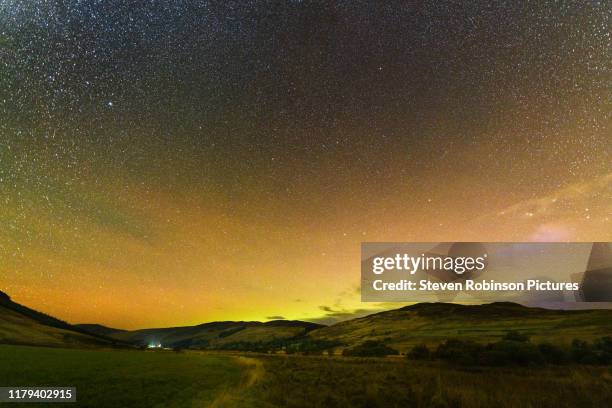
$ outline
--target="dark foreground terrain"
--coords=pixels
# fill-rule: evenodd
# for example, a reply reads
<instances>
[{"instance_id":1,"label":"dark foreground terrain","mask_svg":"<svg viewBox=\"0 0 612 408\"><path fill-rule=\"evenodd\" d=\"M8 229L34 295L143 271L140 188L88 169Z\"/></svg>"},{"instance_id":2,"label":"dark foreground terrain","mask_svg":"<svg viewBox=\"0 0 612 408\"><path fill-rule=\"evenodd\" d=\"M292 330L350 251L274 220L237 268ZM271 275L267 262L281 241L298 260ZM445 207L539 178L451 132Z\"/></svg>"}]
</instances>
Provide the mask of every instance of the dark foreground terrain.
<instances>
[{"instance_id":1,"label":"dark foreground terrain","mask_svg":"<svg viewBox=\"0 0 612 408\"><path fill-rule=\"evenodd\" d=\"M421 363L406 361L402 358L364 359L290 356L263 358L266 373L261 382L251 389L249 402L254 406L311 407L605 407L612 398L612 370L608 367L567 366L563 367L528 368L462 368L432 363Z\"/></svg>"},{"instance_id":2,"label":"dark foreground terrain","mask_svg":"<svg viewBox=\"0 0 612 408\"><path fill-rule=\"evenodd\" d=\"M14 386L77 386L78 403L65 406L109 407L326 407L605 407L612 398L612 369L608 366L569 365L538 367L457 367L434 361L422 362L409 360L403 357L371 358L245 354L208 354L204 352L190 351L86 350L15 346L0 346L0 384Z\"/></svg>"},{"instance_id":3,"label":"dark foreground terrain","mask_svg":"<svg viewBox=\"0 0 612 408\"><path fill-rule=\"evenodd\" d=\"M612 323L611 310L561 311L533 308L507 303L470 306L449 304L419 304L347 321L326 327L298 321L248 322L214 322L195 326L127 331L96 325L73 325L14 302L6 294L0 295L0 386L73 386L77 388L77 403L64 404L70 407L302 407L606 407L612 399ZM146 349L150 343L161 344L162 348Z\"/></svg>"},{"instance_id":4,"label":"dark foreground terrain","mask_svg":"<svg viewBox=\"0 0 612 408\"><path fill-rule=\"evenodd\" d=\"M73 386L77 388L77 403L57 404L40 404L44 407L111 407L115 408L144 407L175 407L210 406L219 395L228 388L239 389L244 375L248 374L247 367L234 357L200 355L195 353L149 352L134 350L97 350L69 349L0 345L0 386ZM31 408L37 404L25 404Z\"/></svg>"}]
</instances>

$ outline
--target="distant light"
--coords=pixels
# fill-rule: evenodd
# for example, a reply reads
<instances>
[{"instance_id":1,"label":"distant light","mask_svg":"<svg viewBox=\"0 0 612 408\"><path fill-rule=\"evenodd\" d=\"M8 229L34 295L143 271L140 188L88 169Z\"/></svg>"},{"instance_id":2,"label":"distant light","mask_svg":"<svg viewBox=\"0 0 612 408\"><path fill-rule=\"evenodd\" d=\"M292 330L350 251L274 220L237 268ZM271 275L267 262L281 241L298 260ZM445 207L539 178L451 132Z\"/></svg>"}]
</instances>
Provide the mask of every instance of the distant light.
<instances>
[{"instance_id":1,"label":"distant light","mask_svg":"<svg viewBox=\"0 0 612 408\"><path fill-rule=\"evenodd\" d=\"M109 107L113 107L113 102L112 101L108 101L107 104Z\"/></svg>"}]
</instances>

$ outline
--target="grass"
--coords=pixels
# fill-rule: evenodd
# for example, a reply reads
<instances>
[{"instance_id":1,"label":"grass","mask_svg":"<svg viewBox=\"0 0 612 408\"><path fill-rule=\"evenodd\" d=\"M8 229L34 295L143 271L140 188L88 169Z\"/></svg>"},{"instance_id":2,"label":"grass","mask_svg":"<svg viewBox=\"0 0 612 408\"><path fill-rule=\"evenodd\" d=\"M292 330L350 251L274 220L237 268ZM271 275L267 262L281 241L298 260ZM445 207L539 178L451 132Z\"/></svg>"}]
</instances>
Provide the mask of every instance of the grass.
<instances>
[{"instance_id":1,"label":"grass","mask_svg":"<svg viewBox=\"0 0 612 408\"><path fill-rule=\"evenodd\" d=\"M251 388L242 406L320 407L324 408L343 407L566 407L605 407L612 398L612 370L608 367L584 367L576 366L533 368L479 368L461 369L434 363L413 363L400 358L366 359L330 357L271 356L262 358L266 374L258 384Z\"/></svg>"},{"instance_id":2,"label":"grass","mask_svg":"<svg viewBox=\"0 0 612 408\"><path fill-rule=\"evenodd\" d=\"M0 386L77 386L78 403L64 406L109 407L296 407L366 407L370 408L383 407L597 407L606 406L612 398L612 367L552 366L536 368L467 368L453 367L437 362L412 362L403 357L383 358L366 358L265 355L214 354L195 352L182 353L117 350L82 350L0 345Z\"/></svg>"},{"instance_id":3,"label":"grass","mask_svg":"<svg viewBox=\"0 0 612 408\"><path fill-rule=\"evenodd\" d=\"M39 345L59 347L98 347L109 343L100 340L94 337L73 331L46 325L7 308L0 306L0 343L9 344L24 344Z\"/></svg>"},{"instance_id":4,"label":"grass","mask_svg":"<svg viewBox=\"0 0 612 408\"><path fill-rule=\"evenodd\" d=\"M349 345L358 344L368 340L383 341L386 345L405 353L416 345L423 343L433 347L449 338L469 339L482 343L497 341L510 330L519 331L530 336L534 342L548 342L558 345L569 345L575 337L589 341L612 333L612 321L609 310L565 311L530 309L518 307L515 314L511 313L516 306L512 306L507 312L502 305L496 307L508 313L494 316L495 309L490 305L484 305L475 311L451 308L447 305L426 305L421 309L395 310L362 318L351 320L310 332L309 336L315 339L334 340ZM435 313L437 308L443 309L440 313ZM430 314L427 308L433 309Z\"/></svg>"},{"instance_id":5,"label":"grass","mask_svg":"<svg viewBox=\"0 0 612 408\"><path fill-rule=\"evenodd\" d=\"M151 352L124 350L82 350L0 345L0 386L76 386L78 404L65 404L66 406L109 407L162 407L207 406L220 394L239 386L244 379L245 367L230 356L209 356L193 353Z\"/></svg>"}]
</instances>

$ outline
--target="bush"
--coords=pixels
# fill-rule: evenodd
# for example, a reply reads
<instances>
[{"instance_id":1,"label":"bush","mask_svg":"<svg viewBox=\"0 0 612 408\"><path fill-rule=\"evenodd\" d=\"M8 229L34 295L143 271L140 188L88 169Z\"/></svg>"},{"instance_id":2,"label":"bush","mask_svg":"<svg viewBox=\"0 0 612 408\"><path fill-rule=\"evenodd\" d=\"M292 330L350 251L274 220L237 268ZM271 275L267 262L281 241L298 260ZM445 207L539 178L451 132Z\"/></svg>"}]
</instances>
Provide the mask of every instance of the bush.
<instances>
[{"instance_id":1,"label":"bush","mask_svg":"<svg viewBox=\"0 0 612 408\"><path fill-rule=\"evenodd\" d=\"M593 345L595 350L598 355L600 364L612 364L612 337L607 336L596 340Z\"/></svg>"},{"instance_id":2,"label":"bush","mask_svg":"<svg viewBox=\"0 0 612 408\"><path fill-rule=\"evenodd\" d=\"M595 364L597 359L593 351L588 343L584 340L574 339L571 344L570 352L572 361L584 364Z\"/></svg>"},{"instance_id":3,"label":"bush","mask_svg":"<svg viewBox=\"0 0 612 408\"><path fill-rule=\"evenodd\" d=\"M599 339L595 340L594 345L596 348L600 350L608 353L612 353L612 337L608 336L606 336Z\"/></svg>"},{"instance_id":4,"label":"bush","mask_svg":"<svg viewBox=\"0 0 612 408\"><path fill-rule=\"evenodd\" d=\"M503 366L514 365L524 366L541 364L545 361L537 345L528 342L503 340L500 342L489 344L479 357L479 363L483 365Z\"/></svg>"},{"instance_id":5,"label":"bush","mask_svg":"<svg viewBox=\"0 0 612 408\"><path fill-rule=\"evenodd\" d=\"M343 350L343 355L346 356L373 357L379 357L391 355L397 355L400 353L398 351L392 348L385 345L381 341L368 340L361 344L350 349Z\"/></svg>"},{"instance_id":6,"label":"bush","mask_svg":"<svg viewBox=\"0 0 612 408\"><path fill-rule=\"evenodd\" d=\"M572 360L578 363L592 365L608 364L612 363L612 338L606 336L594 341L592 345L583 340L575 339L572 342L570 351Z\"/></svg>"},{"instance_id":7,"label":"bush","mask_svg":"<svg viewBox=\"0 0 612 408\"><path fill-rule=\"evenodd\" d=\"M565 364L569 362L570 358L567 352L560 348L549 343L543 343L538 345L538 348L543 358L546 363L558 365L561 364Z\"/></svg>"},{"instance_id":8,"label":"bush","mask_svg":"<svg viewBox=\"0 0 612 408\"><path fill-rule=\"evenodd\" d=\"M341 342L333 340L300 339L285 345L285 350L287 354L300 353L307 355L320 355L326 352L332 352L334 348L341 346L342 344Z\"/></svg>"},{"instance_id":9,"label":"bush","mask_svg":"<svg viewBox=\"0 0 612 408\"><path fill-rule=\"evenodd\" d=\"M511 330L513 331L508 331L502 338L502 340L512 341L519 342L528 342L530 337L526 335L517 331Z\"/></svg>"},{"instance_id":10,"label":"bush","mask_svg":"<svg viewBox=\"0 0 612 408\"><path fill-rule=\"evenodd\" d=\"M425 344L415 345L406 355L407 359L419 360L440 359L452 364L468 366L525 366L550 364L557 365L573 363L593 365L603 365L612 364L612 337L608 336L600 338L590 343L586 341L577 339L573 340L570 347L563 347L547 343L536 344L529 341L528 337L523 334L512 331L503 336L502 340L484 345L471 340L448 339L439 345L433 353ZM353 348L344 350L343 355L371 357L395 355L399 352L385 345L380 341L367 341L362 344Z\"/></svg>"},{"instance_id":11,"label":"bush","mask_svg":"<svg viewBox=\"0 0 612 408\"><path fill-rule=\"evenodd\" d=\"M414 347L407 353L407 357L408 359L417 360L427 360L431 358L431 353L427 346L423 344Z\"/></svg>"},{"instance_id":12,"label":"bush","mask_svg":"<svg viewBox=\"0 0 612 408\"><path fill-rule=\"evenodd\" d=\"M497 366L521 366L551 364L560 364L575 363L593 365L603 365L612 363L612 338L608 336L595 340L592 344L582 340L574 339L569 349L563 348L548 343L534 344L528 341L526 336L514 332L508 334L499 342L482 345L469 341L450 339L441 344L432 357L447 361L453 364L468 365ZM408 357L416 359L425 352L421 346L417 346L410 352Z\"/></svg>"},{"instance_id":13,"label":"bush","mask_svg":"<svg viewBox=\"0 0 612 408\"><path fill-rule=\"evenodd\" d=\"M449 339L439 345L434 355L437 358L451 362L464 365L474 365L478 363L478 356L483 351L484 347L473 341L467 341L455 339Z\"/></svg>"},{"instance_id":14,"label":"bush","mask_svg":"<svg viewBox=\"0 0 612 408\"><path fill-rule=\"evenodd\" d=\"M468 341L453 339L449 339L440 345L435 353L435 357L449 362L454 364L467 365L501 366L510 365L518 365L523 366L535 364L540 364L545 361L539 348L535 345L527 341L519 341L503 340L499 342L486 345L482 345L472 341Z\"/></svg>"}]
</instances>

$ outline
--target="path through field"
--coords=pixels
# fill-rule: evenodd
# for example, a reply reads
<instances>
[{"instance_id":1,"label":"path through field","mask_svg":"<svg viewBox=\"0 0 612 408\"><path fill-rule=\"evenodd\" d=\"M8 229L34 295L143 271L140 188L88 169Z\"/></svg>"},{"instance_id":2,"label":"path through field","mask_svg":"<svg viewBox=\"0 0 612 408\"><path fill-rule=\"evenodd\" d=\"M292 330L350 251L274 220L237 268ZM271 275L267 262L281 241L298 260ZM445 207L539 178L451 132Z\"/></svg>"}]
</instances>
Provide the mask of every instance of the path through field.
<instances>
[{"instance_id":1,"label":"path through field","mask_svg":"<svg viewBox=\"0 0 612 408\"><path fill-rule=\"evenodd\" d=\"M217 408L233 407L238 406L239 407L243 392L258 382L262 378L265 373L265 370L262 362L258 359L250 357L240 356L235 357L236 361L244 366L246 371L244 378L241 382L240 386L225 390L213 401L210 407Z\"/></svg>"}]
</instances>

